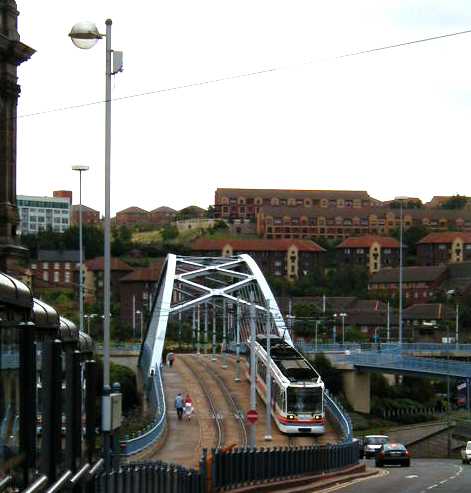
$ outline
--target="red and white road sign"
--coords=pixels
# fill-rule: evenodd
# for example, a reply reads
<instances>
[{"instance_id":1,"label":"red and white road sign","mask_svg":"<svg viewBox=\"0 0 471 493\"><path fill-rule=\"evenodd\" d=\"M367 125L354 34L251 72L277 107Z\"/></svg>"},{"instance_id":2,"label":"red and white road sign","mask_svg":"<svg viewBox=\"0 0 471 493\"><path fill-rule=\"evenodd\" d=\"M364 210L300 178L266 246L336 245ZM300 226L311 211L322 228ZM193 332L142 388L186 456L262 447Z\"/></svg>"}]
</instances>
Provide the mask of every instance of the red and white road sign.
<instances>
[{"instance_id":1,"label":"red and white road sign","mask_svg":"<svg viewBox=\"0 0 471 493\"><path fill-rule=\"evenodd\" d=\"M258 414L256 410L252 409L250 410L248 410L246 414L246 420L251 424L255 424L258 419Z\"/></svg>"}]
</instances>

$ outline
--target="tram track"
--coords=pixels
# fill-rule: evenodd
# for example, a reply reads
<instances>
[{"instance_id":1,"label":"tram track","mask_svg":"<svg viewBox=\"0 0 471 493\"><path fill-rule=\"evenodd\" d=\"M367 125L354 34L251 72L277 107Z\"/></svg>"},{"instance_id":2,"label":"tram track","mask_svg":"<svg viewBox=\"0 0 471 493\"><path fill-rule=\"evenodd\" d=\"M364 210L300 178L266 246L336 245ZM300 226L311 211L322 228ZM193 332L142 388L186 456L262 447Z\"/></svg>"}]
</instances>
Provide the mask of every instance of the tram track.
<instances>
[{"instance_id":1,"label":"tram track","mask_svg":"<svg viewBox=\"0 0 471 493\"><path fill-rule=\"evenodd\" d=\"M247 429L244 421L245 419L244 413L238 402L234 397L230 389L229 389L222 376L204 360L203 360L196 356L192 356L212 377L217 383L229 407L232 411L233 416L238 425L240 441L237 445L240 447L246 447L248 443L248 438Z\"/></svg>"},{"instance_id":2,"label":"tram track","mask_svg":"<svg viewBox=\"0 0 471 493\"><path fill-rule=\"evenodd\" d=\"M180 359L193 376L198 383L202 391L209 406L214 422L215 432L216 430L215 448L221 448L224 444L224 429L223 418L217 410L215 405L214 398L203 384L200 377L195 369L188 361L186 357L180 358Z\"/></svg>"}]
</instances>

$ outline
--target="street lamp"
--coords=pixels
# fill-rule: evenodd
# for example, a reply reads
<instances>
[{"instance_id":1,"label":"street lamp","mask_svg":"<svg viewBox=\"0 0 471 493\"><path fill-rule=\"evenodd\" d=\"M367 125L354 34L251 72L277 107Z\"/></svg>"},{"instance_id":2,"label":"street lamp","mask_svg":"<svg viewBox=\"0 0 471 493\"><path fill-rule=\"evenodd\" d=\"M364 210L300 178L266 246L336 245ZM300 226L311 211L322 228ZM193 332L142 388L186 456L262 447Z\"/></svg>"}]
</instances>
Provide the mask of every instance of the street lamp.
<instances>
[{"instance_id":1,"label":"street lamp","mask_svg":"<svg viewBox=\"0 0 471 493\"><path fill-rule=\"evenodd\" d=\"M98 316L97 314L84 314L84 319L87 320L87 333L90 334L90 325L91 319L92 319Z\"/></svg>"},{"instance_id":2,"label":"street lamp","mask_svg":"<svg viewBox=\"0 0 471 493\"><path fill-rule=\"evenodd\" d=\"M82 220L82 172L85 172L89 170L89 166L83 165L75 165L71 167L73 171L79 171L79 268L80 272L79 279L79 303L80 317L79 321L80 331L84 331L84 321L83 323L84 315L83 278L83 243Z\"/></svg>"},{"instance_id":3,"label":"street lamp","mask_svg":"<svg viewBox=\"0 0 471 493\"><path fill-rule=\"evenodd\" d=\"M339 316L342 320L342 343L344 346L345 342L345 318L347 315L348 314L341 312L343 313L334 313L333 315L335 319ZM336 337L334 331L334 344L335 342ZM336 328L336 326L334 323L334 327Z\"/></svg>"},{"instance_id":4,"label":"street lamp","mask_svg":"<svg viewBox=\"0 0 471 493\"><path fill-rule=\"evenodd\" d=\"M399 299L398 322L398 341L401 348L402 346L403 330L402 315L403 301L402 297L403 271L403 201L409 198L405 196L399 196L395 197L395 201L399 201L400 207L400 241L399 251L400 255L399 264Z\"/></svg>"},{"instance_id":5,"label":"street lamp","mask_svg":"<svg viewBox=\"0 0 471 493\"><path fill-rule=\"evenodd\" d=\"M105 206L104 229L104 323L103 346L103 389L102 412L102 427L104 434L104 451L106 470L110 469L111 453L110 432L112 427L111 420L110 353L110 278L111 274L110 261L110 168L111 146L111 76L122 71L122 52L113 51L111 47L111 29L112 23L111 19L106 19L106 35L100 34L96 25L90 22L80 22L74 25L69 34L74 45L81 49L90 49L101 39L106 36L105 103Z\"/></svg>"},{"instance_id":6,"label":"street lamp","mask_svg":"<svg viewBox=\"0 0 471 493\"><path fill-rule=\"evenodd\" d=\"M139 310L136 310L136 314L140 316L140 339L142 343L143 335L143 311Z\"/></svg>"}]
</instances>

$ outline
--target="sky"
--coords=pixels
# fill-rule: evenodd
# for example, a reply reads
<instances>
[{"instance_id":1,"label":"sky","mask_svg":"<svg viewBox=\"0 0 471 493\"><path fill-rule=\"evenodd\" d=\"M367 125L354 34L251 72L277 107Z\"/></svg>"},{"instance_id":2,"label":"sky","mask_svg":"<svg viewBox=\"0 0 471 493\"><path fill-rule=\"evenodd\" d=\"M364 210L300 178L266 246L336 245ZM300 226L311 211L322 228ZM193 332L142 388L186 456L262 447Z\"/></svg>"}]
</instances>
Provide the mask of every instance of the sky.
<instances>
[{"instance_id":1,"label":"sky","mask_svg":"<svg viewBox=\"0 0 471 493\"><path fill-rule=\"evenodd\" d=\"M104 156L105 40L90 50L77 50L67 35L76 21L93 21L103 33L107 17L112 19L112 49L124 52L124 70L112 79L111 213L133 205L149 210L164 205L179 209L192 204L205 207L213 203L216 187L330 189L367 190L373 197L384 200L403 194L428 200L434 195L468 194L471 159L471 33L362 55L340 58L344 54L471 29L471 2L467 0L132 0L18 0L20 40L38 51L18 69L22 91L18 107L17 194L50 196L55 189L73 190L75 204L78 200L79 175L70 168L77 163L91 166L83 176L83 204L104 211Z\"/></svg>"}]
</instances>

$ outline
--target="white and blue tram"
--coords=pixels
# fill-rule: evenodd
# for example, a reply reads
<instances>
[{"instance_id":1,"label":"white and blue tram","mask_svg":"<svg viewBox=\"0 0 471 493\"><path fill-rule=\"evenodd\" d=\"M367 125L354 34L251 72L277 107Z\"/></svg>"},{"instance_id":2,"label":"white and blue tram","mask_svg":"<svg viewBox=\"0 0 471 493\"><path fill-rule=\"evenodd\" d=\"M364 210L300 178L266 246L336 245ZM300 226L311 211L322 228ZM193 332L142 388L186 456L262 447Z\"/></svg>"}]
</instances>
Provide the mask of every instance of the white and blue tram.
<instances>
[{"instance_id":1,"label":"white and blue tram","mask_svg":"<svg viewBox=\"0 0 471 493\"><path fill-rule=\"evenodd\" d=\"M270 347L271 362L270 369L272 378L271 401L271 409L272 415L280 431L289 434L314 434L319 435L325 433L324 384L321 377L311 364L292 346L283 339L276 336L270 336ZM266 378L267 356L266 347L267 337L258 335L255 344L255 350L257 365L256 374L256 389L262 399L266 404Z\"/></svg>"}]
</instances>

